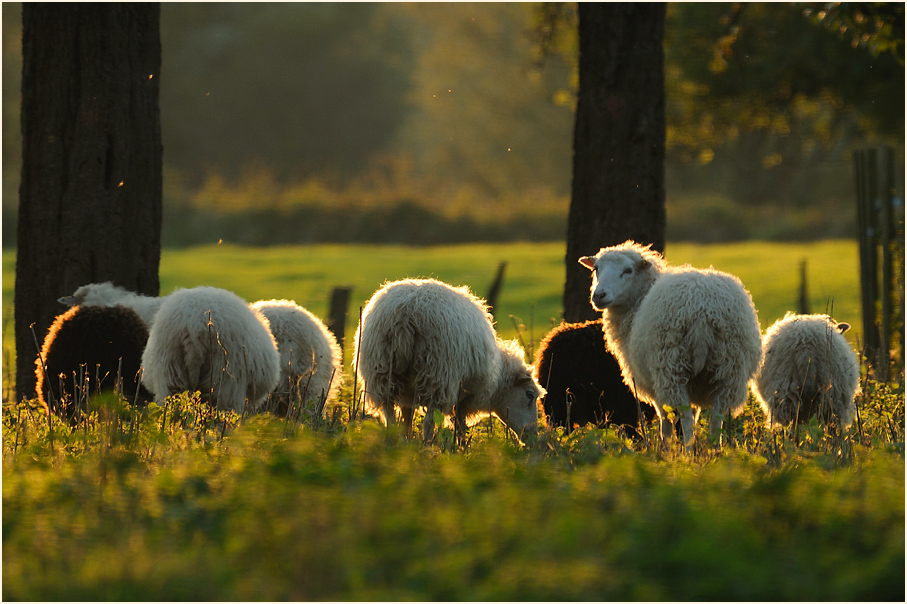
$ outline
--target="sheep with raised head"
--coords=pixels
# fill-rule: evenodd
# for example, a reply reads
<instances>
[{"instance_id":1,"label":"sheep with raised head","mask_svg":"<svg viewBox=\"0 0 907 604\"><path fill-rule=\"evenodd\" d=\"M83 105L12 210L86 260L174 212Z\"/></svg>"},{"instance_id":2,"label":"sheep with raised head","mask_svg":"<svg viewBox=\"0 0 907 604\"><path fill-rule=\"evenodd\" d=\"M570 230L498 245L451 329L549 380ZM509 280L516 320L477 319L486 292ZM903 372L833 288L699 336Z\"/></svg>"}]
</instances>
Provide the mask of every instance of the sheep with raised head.
<instances>
[{"instance_id":1,"label":"sheep with raised head","mask_svg":"<svg viewBox=\"0 0 907 604\"><path fill-rule=\"evenodd\" d=\"M47 410L73 422L79 419L79 404L93 394L99 392L117 390L130 402L144 403L152 397L139 383L138 377L142 353L149 335L146 325L133 309L122 306L76 306L59 315L50 326L43 342L40 358L36 359L36 391L39 403Z\"/></svg>"},{"instance_id":2,"label":"sheep with raised head","mask_svg":"<svg viewBox=\"0 0 907 604\"><path fill-rule=\"evenodd\" d=\"M79 287L72 295L61 297L58 301L66 305L87 307L92 306L111 306L118 305L132 308L141 318L150 330L155 314L160 307L163 298L137 294L110 282L87 284Z\"/></svg>"},{"instance_id":3,"label":"sheep with raised head","mask_svg":"<svg viewBox=\"0 0 907 604\"><path fill-rule=\"evenodd\" d=\"M303 403L323 400L327 402L336 399L342 379L342 354L335 337L319 318L306 309L289 300L262 300L252 304L251 308L261 313L268 321L280 355L280 378L271 403L273 412L280 417L286 417L293 398Z\"/></svg>"},{"instance_id":4,"label":"sheep with raised head","mask_svg":"<svg viewBox=\"0 0 907 604\"><path fill-rule=\"evenodd\" d=\"M843 428L851 426L855 413L855 397L859 391L860 369L857 356L842 334L850 328L849 324L836 322L827 315L801 315L789 313L776 322L767 330L763 340L763 361L752 383L754 393L764 412L769 426L788 426L796 419L801 424L816 416L825 424L836 422Z\"/></svg>"},{"instance_id":5,"label":"sheep with raised head","mask_svg":"<svg viewBox=\"0 0 907 604\"><path fill-rule=\"evenodd\" d=\"M641 404L623 380L619 363L607 349L602 334L602 319L577 323L562 323L545 336L537 350L534 366L534 377L546 390L542 403L550 424L567 427L568 432L576 425L612 423L624 427L632 438L639 437L638 427L640 422L647 423L657 415L649 404ZM568 412L568 396L571 400Z\"/></svg>"},{"instance_id":6,"label":"sheep with raised head","mask_svg":"<svg viewBox=\"0 0 907 604\"><path fill-rule=\"evenodd\" d=\"M266 318L234 293L213 287L202 286L189 289L179 289L164 298L154 320L142 359L143 384L154 393L156 401L161 402L170 395L186 391L200 391L204 399L221 410L232 410L242 414L248 399L249 411L258 411L271 391L278 385L280 357Z\"/></svg>"},{"instance_id":7,"label":"sheep with raised head","mask_svg":"<svg viewBox=\"0 0 907 604\"><path fill-rule=\"evenodd\" d=\"M423 438L428 443L434 432L434 410L438 409L446 416L454 416L458 434L463 435L467 423L490 414L498 417L518 436L525 431L536 431L538 424L538 397L545 392L532 377L531 367L524 362L524 352L516 341L503 341L496 334L486 305L465 287L455 287L433 279L406 279L385 284L371 298L364 309L356 337L356 351L354 360L370 410L378 413L386 425L395 422L395 405L400 406L407 435L411 432L415 407L424 407Z\"/></svg>"},{"instance_id":8,"label":"sheep with raised head","mask_svg":"<svg viewBox=\"0 0 907 604\"><path fill-rule=\"evenodd\" d=\"M653 406L662 422L662 434L666 439L672 432L665 408L670 407L680 416L685 445L689 446L693 439L693 426L701 409L711 409L710 433L717 436L727 413L735 417L743 411L747 398L747 384L758 368L762 356L760 327L752 300L737 277L711 268L702 270L687 266L670 267L658 252L631 241L601 249L596 255L580 258L579 262L594 272L590 301L594 308L603 312L603 330L608 349L618 359L626 385Z\"/></svg>"}]
</instances>

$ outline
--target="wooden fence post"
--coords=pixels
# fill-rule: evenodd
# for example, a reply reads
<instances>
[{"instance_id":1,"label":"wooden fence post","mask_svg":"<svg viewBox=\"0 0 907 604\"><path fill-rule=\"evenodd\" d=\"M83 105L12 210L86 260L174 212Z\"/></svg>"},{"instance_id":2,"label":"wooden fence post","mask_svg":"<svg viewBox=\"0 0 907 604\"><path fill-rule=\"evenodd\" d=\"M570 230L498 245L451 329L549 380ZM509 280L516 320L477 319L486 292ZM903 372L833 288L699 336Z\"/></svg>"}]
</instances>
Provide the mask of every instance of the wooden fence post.
<instances>
[{"instance_id":1,"label":"wooden fence post","mask_svg":"<svg viewBox=\"0 0 907 604\"><path fill-rule=\"evenodd\" d=\"M502 261L499 265L494 279L488 290L485 300L491 314L494 316L494 311L503 281L504 274L507 263L506 261Z\"/></svg>"},{"instance_id":2,"label":"wooden fence post","mask_svg":"<svg viewBox=\"0 0 907 604\"><path fill-rule=\"evenodd\" d=\"M877 254L875 218L872 208L876 193L876 153L874 149L854 152L855 176L858 215L861 298L864 354L869 365L877 367L877 356L880 345L878 327L876 323L876 304L878 299L877 284Z\"/></svg>"},{"instance_id":3,"label":"wooden fence post","mask_svg":"<svg viewBox=\"0 0 907 604\"><path fill-rule=\"evenodd\" d=\"M329 308L327 326L329 330L333 333L342 352L344 348L345 328L348 305L352 289L351 287L336 287L332 290Z\"/></svg>"},{"instance_id":4,"label":"wooden fence post","mask_svg":"<svg viewBox=\"0 0 907 604\"><path fill-rule=\"evenodd\" d=\"M802 258L800 265L800 282L798 308L798 312L801 314L810 314L810 307L807 286L807 260Z\"/></svg>"},{"instance_id":5,"label":"wooden fence post","mask_svg":"<svg viewBox=\"0 0 907 604\"><path fill-rule=\"evenodd\" d=\"M883 148L880 155L875 149L854 152L855 184L857 200L860 264L860 274L864 351L868 364L874 368L877 379L885 381L889 376L891 349L896 349L899 358L903 360L904 331L902 306L904 299L904 280L903 215L894 213L896 196L895 165L895 152L890 148ZM896 282L894 269L896 262L900 266Z\"/></svg>"}]
</instances>

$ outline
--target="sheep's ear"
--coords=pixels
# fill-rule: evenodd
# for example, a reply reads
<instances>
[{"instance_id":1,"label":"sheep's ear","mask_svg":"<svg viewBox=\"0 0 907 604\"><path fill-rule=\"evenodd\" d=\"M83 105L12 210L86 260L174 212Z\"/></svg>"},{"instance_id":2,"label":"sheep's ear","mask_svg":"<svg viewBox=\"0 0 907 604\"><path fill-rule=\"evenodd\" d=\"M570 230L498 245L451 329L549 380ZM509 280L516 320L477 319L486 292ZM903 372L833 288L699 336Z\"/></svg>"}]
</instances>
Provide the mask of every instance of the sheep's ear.
<instances>
[{"instance_id":1,"label":"sheep's ear","mask_svg":"<svg viewBox=\"0 0 907 604\"><path fill-rule=\"evenodd\" d=\"M579 259L578 262L585 267L590 270L594 270L595 256L584 256Z\"/></svg>"},{"instance_id":2,"label":"sheep's ear","mask_svg":"<svg viewBox=\"0 0 907 604\"><path fill-rule=\"evenodd\" d=\"M643 258L640 262L637 267L638 270L642 270L647 268L651 265L649 261L647 259Z\"/></svg>"},{"instance_id":3,"label":"sheep's ear","mask_svg":"<svg viewBox=\"0 0 907 604\"><path fill-rule=\"evenodd\" d=\"M58 302L67 306L74 306L78 304L78 299L73 296L65 296L58 298Z\"/></svg>"},{"instance_id":4,"label":"sheep's ear","mask_svg":"<svg viewBox=\"0 0 907 604\"><path fill-rule=\"evenodd\" d=\"M836 328L838 332L843 334L851 328L850 324L842 322L837 324Z\"/></svg>"}]
</instances>

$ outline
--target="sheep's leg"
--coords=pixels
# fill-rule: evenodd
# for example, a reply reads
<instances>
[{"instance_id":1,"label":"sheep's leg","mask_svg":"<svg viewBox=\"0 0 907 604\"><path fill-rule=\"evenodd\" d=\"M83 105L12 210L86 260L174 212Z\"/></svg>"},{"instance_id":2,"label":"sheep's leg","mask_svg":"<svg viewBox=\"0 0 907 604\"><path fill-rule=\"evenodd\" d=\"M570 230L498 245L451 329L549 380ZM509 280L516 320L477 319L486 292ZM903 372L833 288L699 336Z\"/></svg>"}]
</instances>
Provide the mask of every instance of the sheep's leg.
<instances>
[{"instance_id":1,"label":"sheep's leg","mask_svg":"<svg viewBox=\"0 0 907 604\"><path fill-rule=\"evenodd\" d=\"M385 426L395 425L396 421L396 416L394 402L390 400L382 401L380 408L381 410L381 415L384 421Z\"/></svg>"},{"instance_id":2,"label":"sheep's leg","mask_svg":"<svg viewBox=\"0 0 907 604\"><path fill-rule=\"evenodd\" d=\"M724 415L716 412L715 408L713 406L710 421L710 434L713 440L715 440L720 448L722 442L722 431Z\"/></svg>"},{"instance_id":3,"label":"sheep's leg","mask_svg":"<svg viewBox=\"0 0 907 604\"><path fill-rule=\"evenodd\" d=\"M693 430L694 424L694 418L688 389L686 384L676 384L671 387L663 390L657 400L664 401L663 406L671 406L676 417L680 420L684 438L684 447L690 447L694 438ZM662 424L662 434L665 439L674 434L673 426L667 419L663 419Z\"/></svg>"},{"instance_id":4,"label":"sheep's leg","mask_svg":"<svg viewBox=\"0 0 907 604\"><path fill-rule=\"evenodd\" d=\"M689 448L693 442L694 434L693 430L694 426L694 420L692 408L689 404L681 408L680 412L682 428L684 437L684 446Z\"/></svg>"},{"instance_id":5,"label":"sheep's leg","mask_svg":"<svg viewBox=\"0 0 907 604\"><path fill-rule=\"evenodd\" d=\"M423 440L426 445L432 441L434 434L434 410L438 407L436 403L429 401L426 405L426 410L423 422Z\"/></svg>"},{"instance_id":6,"label":"sheep's leg","mask_svg":"<svg viewBox=\"0 0 907 604\"><path fill-rule=\"evenodd\" d=\"M666 441L670 439L674 436L674 426L672 422L667 417L663 417L661 421L661 429L662 439Z\"/></svg>"},{"instance_id":7,"label":"sheep's leg","mask_svg":"<svg viewBox=\"0 0 907 604\"><path fill-rule=\"evenodd\" d=\"M466 437L466 413L465 411L466 407L461 400L461 402L455 406L455 432L457 444L461 446L465 445Z\"/></svg>"},{"instance_id":8,"label":"sheep's leg","mask_svg":"<svg viewBox=\"0 0 907 604\"><path fill-rule=\"evenodd\" d=\"M412 436L413 428L413 420L415 409L411 404L410 406L402 406L401 411L404 427L404 433L406 438L410 438Z\"/></svg>"}]
</instances>

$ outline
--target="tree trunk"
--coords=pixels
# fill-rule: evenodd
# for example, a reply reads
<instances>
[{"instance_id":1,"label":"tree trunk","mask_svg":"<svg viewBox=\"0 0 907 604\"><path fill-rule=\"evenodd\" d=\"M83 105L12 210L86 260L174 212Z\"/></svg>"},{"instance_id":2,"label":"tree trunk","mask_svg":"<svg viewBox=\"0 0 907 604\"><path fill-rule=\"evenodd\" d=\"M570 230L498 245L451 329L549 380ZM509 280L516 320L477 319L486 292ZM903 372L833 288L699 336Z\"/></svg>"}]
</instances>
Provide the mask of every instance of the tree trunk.
<instances>
[{"instance_id":1,"label":"tree trunk","mask_svg":"<svg viewBox=\"0 0 907 604\"><path fill-rule=\"evenodd\" d=\"M159 100L161 54L158 4L109 3L89 4L23 3L23 55L22 108L23 160L20 190L15 297L15 322L17 357L17 398L34 397L35 336L40 343L54 317L65 310L56 300L86 283L108 281L147 295L159 294L162 164Z\"/></svg>"},{"instance_id":2,"label":"tree trunk","mask_svg":"<svg viewBox=\"0 0 907 604\"><path fill-rule=\"evenodd\" d=\"M574 167L572 197L568 223L564 317L569 323L597 318L589 302L590 272L576 262L582 256L595 254L599 249L631 239L664 251L665 225L664 160L665 126L663 62L664 4L621 3L594 4L579 2L579 88L574 137Z\"/></svg>"}]
</instances>

